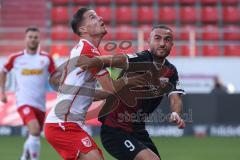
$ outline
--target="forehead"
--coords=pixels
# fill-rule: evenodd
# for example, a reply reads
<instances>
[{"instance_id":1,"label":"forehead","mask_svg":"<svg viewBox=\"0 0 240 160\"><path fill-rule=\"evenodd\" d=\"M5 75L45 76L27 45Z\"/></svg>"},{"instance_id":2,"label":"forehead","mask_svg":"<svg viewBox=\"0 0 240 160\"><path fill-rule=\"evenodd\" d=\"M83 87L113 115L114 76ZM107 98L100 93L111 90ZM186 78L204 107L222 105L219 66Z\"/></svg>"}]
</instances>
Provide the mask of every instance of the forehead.
<instances>
[{"instance_id":1,"label":"forehead","mask_svg":"<svg viewBox=\"0 0 240 160\"><path fill-rule=\"evenodd\" d=\"M173 34L172 31L168 29L159 28L155 28L157 29L152 30L151 35L154 36L156 35L161 36L171 36L172 38Z\"/></svg>"},{"instance_id":2,"label":"forehead","mask_svg":"<svg viewBox=\"0 0 240 160\"><path fill-rule=\"evenodd\" d=\"M28 31L26 34L26 36L39 36L39 32L37 31Z\"/></svg>"},{"instance_id":3,"label":"forehead","mask_svg":"<svg viewBox=\"0 0 240 160\"><path fill-rule=\"evenodd\" d=\"M89 10L85 12L83 16L85 18L87 18L91 15L96 15L96 12L93 10Z\"/></svg>"}]
</instances>

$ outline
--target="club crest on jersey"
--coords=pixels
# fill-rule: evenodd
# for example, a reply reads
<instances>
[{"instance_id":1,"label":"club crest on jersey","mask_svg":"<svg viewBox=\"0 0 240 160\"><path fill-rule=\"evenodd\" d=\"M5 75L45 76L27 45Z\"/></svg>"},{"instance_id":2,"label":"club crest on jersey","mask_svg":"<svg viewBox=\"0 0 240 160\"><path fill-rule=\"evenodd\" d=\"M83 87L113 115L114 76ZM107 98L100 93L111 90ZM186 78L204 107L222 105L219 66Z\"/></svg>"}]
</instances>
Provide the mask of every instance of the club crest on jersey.
<instances>
[{"instance_id":1,"label":"club crest on jersey","mask_svg":"<svg viewBox=\"0 0 240 160\"><path fill-rule=\"evenodd\" d=\"M28 115L30 112L30 108L28 107L26 108L24 108L23 111L24 115Z\"/></svg>"},{"instance_id":2,"label":"club crest on jersey","mask_svg":"<svg viewBox=\"0 0 240 160\"><path fill-rule=\"evenodd\" d=\"M100 55L99 51L95 48L92 48L91 51L96 54L99 55Z\"/></svg>"},{"instance_id":3,"label":"club crest on jersey","mask_svg":"<svg viewBox=\"0 0 240 160\"><path fill-rule=\"evenodd\" d=\"M82 142L85 147L91 147L92 145L91 141L89 137L84 137L86 138L81 139Z\"/></svg>"}]
</instances>

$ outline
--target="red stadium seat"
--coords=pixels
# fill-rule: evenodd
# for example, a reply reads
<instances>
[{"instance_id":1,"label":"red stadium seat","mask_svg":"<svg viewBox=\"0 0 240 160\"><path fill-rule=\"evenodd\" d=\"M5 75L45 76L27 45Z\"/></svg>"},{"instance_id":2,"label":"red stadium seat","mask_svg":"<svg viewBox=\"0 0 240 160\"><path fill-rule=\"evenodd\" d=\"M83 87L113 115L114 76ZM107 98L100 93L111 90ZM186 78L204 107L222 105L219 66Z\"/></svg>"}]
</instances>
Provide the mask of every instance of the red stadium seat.
<instances>
[{"instance_id":1,"label":"red stadium seat","mask_svg":"<svg viewBox=\"0 0 240 160\"><path fill-rule=\"evenodd\" d=\"M52 14L53 23L64 23L69 21L69 19L68 8L66 7L53 7L52 10L51 14Z\"/></svg>"},{"instance_id":2,"label":"red stadium seat","mask_svg":"<svg viewBox=\"0 0 240 160\"><path fill-rule=\"evenodd\" d=\"M197 34L196 29L196 27L194 26L189 25L182 27L180 32L179 35L179 39L182 40L189 40L190 36L190 32L192 31L195 32L195 40L197 38L198 39L199 38L199 34Z\"/></svg>"},{"instance_id":3,"label":"red stadium seat","mask_svg":"<svg viewBox=\"0 0 240 160\"><path fill-rule=\"evenodd\" d=\"M128 23L132 21L133 19L132 14L133 16L132 12L132 8L129 6L119 6L121 7L117 7L116 10L116 22L119 23Z\"/></svg>"},{"instance_id":4,"label":"red stadium seat","mask_svg":"<svg viewBox=\"0 0 240 160\"><path fill-rule=\"evenodd\" d=\"M123 48L117 47L116 52L116 54L130 54L138 52L137 51L137 47L135 46L128 46L130 47L126 46L122 46L127 48Z\"/></svg>"},{"instance_id":5,"label":"red stadium seat","mask_svg":"<svg viewBox=\"0 0 240 160\"><path fill-rule=\"evenodd\" d=\"M170 53L169 56L173 57L177 56L177 50L175 44L172 48Z\"/></svg>"},{"instance_id":6,"label":"red stadium seat","mask_svg":"<svg viewBox=\"0 0 240 160\"><path fill-rule=\"evenodd\" d=\"M152 5L154 1L155 0L137 0L137 2L136 0L137 4L142 5Z\"/></svg>"},{"instance_id":7,"label":"red stadium seat","mask_svg":"<svg viewBox=\"0 0 240 160\"><path fill-rule=\"evenodd\" d=\"M103 38L103 40L114 40L114 33L113 28L112 28L109 26L105 26L108 32Z\"/></svg>"},{"instance_id":8,"label":"red stadium seat","mask_svg":"<svg viewBox=\"0 0 240 160\"><path fill-rule=\"evenodd\" d=\"M54 26L52 27L51 36L52 40L68 40L70 39L70 35L68 31L70 30L70 28L66 26L60 25L56 25L58 26Z\"/></svg>"},{"instance_id":9,"label":"red stadium seat","mask_svg":"<svg viewBox=\"0 0 240 160\"><path fill-rule=\"evenodd\" d=\"M70 54L70 50L69 46L62 44L55 44L57 45L52 45L51 48L50 53L53 55L58 54L56 55L64 56L68 56Z\"/></svg>"},{"instance_id":10,"label":"red stadium seat","mask_svg":"<svg viewBox=\"0 0 240 160\"><path fill-rule=\"evenodd\" d=\"M176 11L174 7L170 7L167 6L159 8L158 14L159 16L158 18L160 22L164 22L173 23L176 19Z\"/></svg>"},{"instance_id":11,"label":"red stadium seat","mask_svg":"<svg viewBox=\"0 0 240 160\"><path fill-rule=\"evenodd\" d=\"M90 5L91 1L89 0L72 0L73 3L84 5Z\"/></svg>"},{"instance_id":12,"label":"red stadium seat","mask_svg":"<svg viewBox=\"0 0 240 160\"><path fill-rule=\"evenodd\" d=\"M195 7L189 6L185 6L187 7L181 7L180 10L180 14L181 22L186 23L192 22L193 23L195 22L197 18L196 17L196 12Z\"/></svg>"},{"instance_id":13,"label":"red stadium seat","mask_svg":"<svg viewBox=\"0 0 240 160\"><path fill-rule=\"evenodd\" d=\"M240 56L240 45L227 45L229 46L225 46L224 49L224 55L227 56Z\"/></svg>"},{"instance_id":14,"label":"red stadium seat","mask_svg":"<svg viewBox=\"0 0 240 160\"><path fill-rule=\"evenodd\" d=\"M180 0L179 3L185 5L194 5L196 2L196 0Z\"/></svg>"},{"instance_id":15,"label":"red stadium seat","mask_svg":"<svg viewBox=\"0 0 240 160\"><path fill-rule=\"evenodd\" d=\"M144 36L144 40L148 40L149 39L149 35L151 31L152 27L151 25L142 25L137 29L143 31Z\"/></svg>"},{"instance_id":16,"label":"red stadium seat","mask_svg":"<svg viewBox=\"0 0 240 160\"><path fill-rule=\"evenodd\" d=\"M52 0L50 1L54 4L52 5L64 5L68 3L70 1L68 0Z\"/></svg>"},{"instance_id":17,"label":"red stadium seat","mask_svg":"<svg viewBox=\"0 0 240 160\"><path fill-rule=\"evenodd\" d=\"M218 0L201 0L200 2L205 5L213 4L217 4L218 2Z\"/></svg>"},{"instance_id":18,"label":"red stadium seat","mask_svg":"<svg viewBox=\"0 0 240 160\"><path fill-rule=\"evenodd\" d=\"M209 25L201 28L202 30L202 39L205 40L219 40L220 38L220 34L219 36L220 30L219 32L219 27L218 27L214 25Z\"/></svg>"},{"instance_id":19,"label":"red stadium seat","mask_svg":"<svg viewBox=\"0 0 240 160\"><path fill-rule=\"evenodd\" d=\"M224 40L236 40L240 41L240 27L236 26L228 26L224 28Z\"/></svg>"},{"instance_id":20,"label":"red stadium seat","mask_svg":"<svg viewBox=\"0 0 240 160\"><path fill-rule=\"evenodd\" d=\"M202 49L202 55L205 56L219 56L220 54L220 50L219 45L205 45L207 46L203 46Z\"/></svg>"},{"instance_id":21,"label":"red stadium seat","mask_svg":"<svg viewBox=\"0 0 240 160\"><path fill-rule=\"evenodd\" d=\"M158 0L157 2L160 4L173 4L171 5L175 4L175 0Z\"/></svg>"},{"instance_id":22,"label":"red stadium seat","mask_svg":"<svg viewBox=\"0 0 240 160\"><path fill-rule=\"evenodd\" d=\"M95 3L98 4L110 4L111 2L111 0L95 0Z\"/></svg>"},{"instance_id":23,"label":"red stadium seat","mask_svg":"<svg viewBox=\"0 0 240 160\"><path fill-rule=\"evenodd\" d=\"M218 15L218 11L217 7L207 6L206 6L202 8L201 14L202 22L207 23L217 23L218 21L218 17L219 19Z\"/></svg>"},{"instance_id":24,"label":"red stadium seat","mask_svg":"<svg viewBox=\"0 0 240 160\"><path fill-rule=\"evenodd\" d=\"M111 7L100 6L96 8L96 11L98 15L102 17L104 22L109 23L111 21L112 17L111 18L112 14L112 10Z\"/></svg>"},{"instance_id":25,"label":"red stadium seat","mask_svg":"<svg viewBox=\"0 0 240 160\"><path fill-rule=\"evenodd\" d=\"M239 22L240 20L240 9L236 6L237 7L233 6L226 6L228 7L223 7L223 21L226 22L234 23L235 22Z\"/></svg>"},{"instance_id":26,"label":"red stadium seat","mask_svg":"<svg viewBox=\"0 0 240 160\"><path fill-rule=\"evenodd\" d=\"M117 0L115 1L118 6L118 4L123 5L130 5L132 2L132 0Z\"/></svg>"},{"instance_id":27,"label":"red stadium seat","mask_svg":"<svg viewBox=\"0 0 240 160\"><path fill-rule=\"evenodd\" d=\"M178 47L179 49L179 53L178 51L179 54L177 55L182 56L190 56L190 46L188 45L183 45ZM197 49L195 46L195 55L199 54L197 53Z\"/></svg>"},{"instance_id":28,"label":"red stadium seat","mask_svg":"<svg viewBox=\"0 0 240 160\"><path fill-rule=\"evenodd\" d=\"M137 36L136 38L137 33L134 33L135 30L137 30L132 27L128 25L121 25L119 26L118 26L114 29L116 29L116 35L115 33L116 37L116 40L136 40Z\"/></svg>"},{"instance_id":29,"label":"red stadium seat","mask_svg":"<svg viewBox=\"0 0 240 160\"><path fill-rule=\"evenodd\" d=\"M222 0L222 4L228 4L226 5L231 4L236 4L240 1L238 0Z\"/></svg>"},{"instance_id":30,"label":"red stadium seat","mask_svg":"<svg viewBox=\"0 0 240 160\"><path fill-rule=\"evenodd\" d=\"M138 7L138 11L137 16L138 18L138 22L143 23L147 22L148 23L152 23L154 19L154 11L153 7L150 7L145 6L141 7Z\"/></svg>"}]
</instances>

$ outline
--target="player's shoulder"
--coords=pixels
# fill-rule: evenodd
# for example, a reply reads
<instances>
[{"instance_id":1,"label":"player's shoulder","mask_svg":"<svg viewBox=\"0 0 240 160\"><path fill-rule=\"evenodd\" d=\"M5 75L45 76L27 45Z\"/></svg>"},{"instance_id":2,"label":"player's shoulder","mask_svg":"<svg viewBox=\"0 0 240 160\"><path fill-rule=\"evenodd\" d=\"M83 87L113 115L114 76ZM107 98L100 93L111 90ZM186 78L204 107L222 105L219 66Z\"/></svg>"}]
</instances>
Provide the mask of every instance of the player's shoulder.
<instances>
[{"instance_id":1,"label":"player's shoulder","mask_svg":"<svg viewBox=\"0 0 240 160\"><path fill-rule=\"evenodd\" d=\"M145 50L143 51L131 54L127 54L130 59L136 59L140 61L152 61L152 57L151 53L147 50Z\"/></svg>"},{"instance_id":2,"label":"player's shoulder","mask_svg":"<svg viewBox=\"0 0 240 160\"><path fill-rule=\"evenodd\" d=\"M20 52L11 53L9 57L10 59L19 57L20 56L24 55L24 52L22 51L18 51Z\"/></svg>"},{"instance_id":3,"label":"player's shoulder","mask_svg":"<svg viewBox=\"0 0 240 160\"><path fill-rule=\"evenodd\" d=\"M47 58L51 60L52 58L52 57L48 52L44 51L41 50L39 53L39 55Z\"/></svg>"},{"instance_id":4,"label":"player's shoulder","mask_svg":"<svg viewBox=\"0 0 240 160\"><path fill-rule=\"evenodd\" d=\"M175 70L177 70L175 65L172 63L167 59L165 59L164 65Z\"/></svg>"},{"instance_id":5,"label":"player's shoulder","mask_svg":"<svg viewBox=\"0 0 240 160\"><path fill-rule=\"evenodd\" d=\"M17 58L21 57L25 54L24 53L23 51L18 51L20 52L12 53L11 53L8 59L8 63L10 60L10 62L14 62L16 59Z\"/></svg>"},{"instance_id":6,"label":"player's shoulder","mask_svg":"<svg viewBox=\"0 0 240 160\"><path fill-rule=\"evenodd\" d=\"M73 57L81 55L87 55L91 56L100 55L100 53L96 47L88 41L84 39L81 39L77 45L75 45L71 51L71 57Z\"/></svg>"}]
</instances>

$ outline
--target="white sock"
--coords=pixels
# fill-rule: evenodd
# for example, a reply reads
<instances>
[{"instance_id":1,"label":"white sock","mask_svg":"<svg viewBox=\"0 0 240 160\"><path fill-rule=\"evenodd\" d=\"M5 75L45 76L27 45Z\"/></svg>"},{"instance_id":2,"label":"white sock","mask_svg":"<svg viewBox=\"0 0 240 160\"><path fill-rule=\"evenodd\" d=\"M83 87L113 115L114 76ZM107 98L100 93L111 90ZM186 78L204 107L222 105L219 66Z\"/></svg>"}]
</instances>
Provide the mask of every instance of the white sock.
<instances>
[{"instance_id":1,"label":"white sock","mask_svg":"<svg viewBox=\"0 0 240 160\"><path fill-rule=\"evenodd\" d=\"M23 147L23 152L21 158L21 160L26 160L28 153L29 155L28 146L28 139L26 139Z\"/></svg>"},{"instance_id":2,"label":"white sock","mask_svg":"<svg viewBox=\"0 0 240 160\"><path fill-rule=\"evenodd\" d=\"M30 154L31 160L37 160L39 159L40 149L40 144L41 146L40 141L40 137L38 136L29 135L28 140L28 149Z\"/></svg>"}]
</instances>

